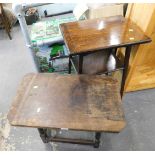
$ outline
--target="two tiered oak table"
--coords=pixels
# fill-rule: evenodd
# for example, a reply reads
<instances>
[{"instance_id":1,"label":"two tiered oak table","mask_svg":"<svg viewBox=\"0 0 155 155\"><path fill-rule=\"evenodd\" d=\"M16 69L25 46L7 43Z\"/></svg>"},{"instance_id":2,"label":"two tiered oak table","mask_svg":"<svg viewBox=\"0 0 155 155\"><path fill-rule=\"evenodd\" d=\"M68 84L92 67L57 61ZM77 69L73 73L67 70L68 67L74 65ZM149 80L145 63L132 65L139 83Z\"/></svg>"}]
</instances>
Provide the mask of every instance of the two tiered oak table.
<instances>
[{"instance_id":1,"label":"two tiered oak table","mask_svg":"<svg viewBox=\"0 0 155 155\"><path fill-rule=\"evenodd\" d=\"M147 43L151 41L140 29L140 28L130 21L119 16L102 19L96 19L77 22L65 23L60 26L66 44L69 50L69 74L71 70L71 62L73 66L72 58L76 55L79 55L79 61L77 67L78 74L74 75L66 74L63 75L51 73L34 73L26 75L21 83L8 115L8 118L12 126L20 126L38 128L42 140L46 143L51 141L56 142L65 142L92 145L95 147L99 147L101 132L120 132L125 126L124 115L121 102L121 96L123 94L124 87L131 49L132 46L138 44ZM121 91L121 95L118 87L118 81L112 77L99 75L81 75L82 73L83 56L101 49L116 49L119 47L126 47L125 58L123 66L123 74ZM70 139L48 135L47 130L50 129L63 129L70 130L91 131L96 133L94 140ZM121 66L116 64L116 69Z\"/></svg>"}]
</instances>

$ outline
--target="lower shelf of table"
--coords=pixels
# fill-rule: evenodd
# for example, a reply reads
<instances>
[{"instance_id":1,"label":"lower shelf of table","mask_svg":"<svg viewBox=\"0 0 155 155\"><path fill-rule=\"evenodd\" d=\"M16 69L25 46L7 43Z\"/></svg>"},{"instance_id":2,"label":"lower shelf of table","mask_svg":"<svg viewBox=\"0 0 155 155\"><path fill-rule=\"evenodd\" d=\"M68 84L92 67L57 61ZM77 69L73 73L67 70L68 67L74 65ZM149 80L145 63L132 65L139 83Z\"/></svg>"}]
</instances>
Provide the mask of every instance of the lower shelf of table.
<instances>
[{"instance_id":1,"label":"lower shelf of table","mask_svg":"<svg viewBox=\"0 0 155 155\"><path fill-rule=\"evenodd\" d=\"M124 68L124 66L122 62L113 54L111 54L111 63L110 61L111 65L111 69L109 69L106 65L106 67L103 71L95 73L96 74L105 74L117 71L118 70L123 70ZM72 66L76 73L78 73L79 67L78 68L79 64L79 56L72 56L71 61ZM114 62L115 62L115 65L111 64Z\"/></svg>"}]
</instances>

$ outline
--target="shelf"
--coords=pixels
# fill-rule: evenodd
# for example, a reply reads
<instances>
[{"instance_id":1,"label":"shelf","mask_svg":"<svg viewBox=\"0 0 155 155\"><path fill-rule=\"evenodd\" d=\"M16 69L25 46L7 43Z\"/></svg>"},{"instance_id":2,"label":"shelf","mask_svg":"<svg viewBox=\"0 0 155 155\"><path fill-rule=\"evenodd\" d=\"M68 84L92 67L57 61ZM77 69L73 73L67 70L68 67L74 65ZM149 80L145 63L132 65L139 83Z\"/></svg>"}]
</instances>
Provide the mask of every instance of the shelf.
<instances>
[{"instance_id":1,"label":"shelf","mask_svg":"<svg viewBox=\"0 0 155 155\"><path fill-rule=\"evenodd\" d=\"M124 69L123 64L115 55L111 54L109 58L108 63L110 65L106 66L106 67L103 71L95 73L93 74L104 74L113 72L119 70L123 70ZM72 65L75 71L78 73L78 67L79 57L77 56L73 56L71 60ZM85 74L84 71L83 74Z\"/></svg>"}]
</instances>

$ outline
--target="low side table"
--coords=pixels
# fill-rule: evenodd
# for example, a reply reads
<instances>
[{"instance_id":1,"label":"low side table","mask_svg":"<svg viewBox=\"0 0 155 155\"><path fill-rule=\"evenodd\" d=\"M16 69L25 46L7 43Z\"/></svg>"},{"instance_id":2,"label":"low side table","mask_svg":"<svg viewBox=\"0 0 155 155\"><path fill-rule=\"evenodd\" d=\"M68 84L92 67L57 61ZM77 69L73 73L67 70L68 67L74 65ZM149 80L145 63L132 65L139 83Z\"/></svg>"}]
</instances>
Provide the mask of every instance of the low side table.
<instances>
[{"instance_id":1,"label":"low side table","mask_svg":"<svg viewBox=\"0 0 155 155\"><path fill-rule=\"evenodd\" d=\"M122 16L112 16L114 17L100 18L94 19L74 22L66 23L61 24L60 27L65 43L68 48L69 52L69 74L71 71L71 64L77 70L78 74L82 74L83 62L83 57L90 53L92 53L96 52L100 50L103 50L103 52L108 50L109 52L113 51L117 51L117 48L124 47L126 48L125 54L124 63L123 65L119 65L119 61L117 59L116 61L116 67L112 70L108 71L111 72L119 69L123 69L123 72L121 86L121 97L123 96L125 81L126 79L129 62L130 54L132 46L151 42L151 39L147 36L144 33L137 25L130 20L125 18ZM77 66L74 62L74 61L73 57L77 55L79 56L79 60ZM94 63L96 62L91 62Z\"/></svg>"},{"instance_id":2,"label":"low side table","mask_svg":"<svg viewBox=\"0 0 155 155\"><path fill-rule=\"evenodd\" d=\"M122 107L121 99L118 87L118 81L110 77L106 77L98 75L64 75L49 73L32 73L25 76L22 81L20 85L16 96L13 101L13 103L9 112L8 117L11 125L16 126L29 127L38 128L40 135L42 139L45 143L52 141L57 142L65 142L83 144L90 145L94 145L94 147L99 147L101 132L120 132L125 126L124 114ZM88 140L74 139L69 139L58 137L49 137L47 134L47 129L62 129L84 131L91 131L96 132L95 141Z\"/></svg>"}]
</instances>

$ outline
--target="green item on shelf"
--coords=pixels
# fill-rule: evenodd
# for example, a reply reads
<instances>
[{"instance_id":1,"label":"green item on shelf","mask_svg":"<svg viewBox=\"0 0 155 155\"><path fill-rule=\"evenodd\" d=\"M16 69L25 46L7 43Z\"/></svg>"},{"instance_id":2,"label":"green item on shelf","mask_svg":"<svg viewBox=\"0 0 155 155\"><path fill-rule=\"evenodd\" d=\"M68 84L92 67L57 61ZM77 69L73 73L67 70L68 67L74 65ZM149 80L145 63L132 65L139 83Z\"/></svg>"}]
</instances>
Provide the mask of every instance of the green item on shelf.
<instances>
[{"instance_id":1,"label":"green item on shelf","mask_svg":"<svg viewBox=\"0 0 155 155\"><path fill-rule=\"evenodd\" d=\"M54 72L56 70L53 68L49 68L48 71L50 73Z\"/></svg>"},{"instance_id":2,"label":"green item on shelf","mask_svg":"<svg viewBox=\"0 0 155 155\"><path fill-rule=\"evenodd\" d=\"M59 55L59 54L63 54L64 50L63 45L58 44L54 44L52 47L50 55L53 57Z\"/></svg>"}]
</instances>

